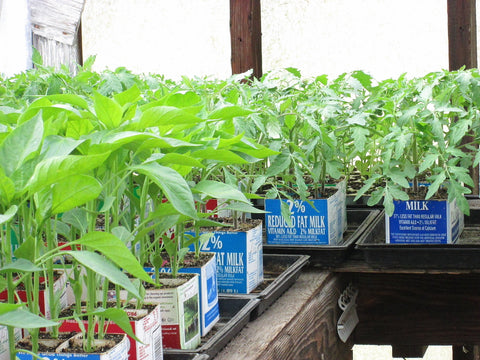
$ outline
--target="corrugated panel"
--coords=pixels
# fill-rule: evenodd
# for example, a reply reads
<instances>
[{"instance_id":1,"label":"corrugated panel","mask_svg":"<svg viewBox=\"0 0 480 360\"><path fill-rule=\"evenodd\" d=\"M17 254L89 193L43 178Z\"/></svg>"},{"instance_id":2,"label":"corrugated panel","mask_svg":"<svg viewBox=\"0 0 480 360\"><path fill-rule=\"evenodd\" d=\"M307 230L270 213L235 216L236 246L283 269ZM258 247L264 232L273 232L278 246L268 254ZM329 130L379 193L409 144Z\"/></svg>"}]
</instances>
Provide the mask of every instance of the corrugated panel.
<instances>
[{"instance_id":1,"label":"corrugated panel","mask_svg":"<svg viewBox=\"0 0 480 360\"><path fill-rule=\"evenodd\" d=\"M70 45L73 44L78 26L80 22L85 0L29 0L30 18L33 34Z\"/></svg>"}]
</instances>

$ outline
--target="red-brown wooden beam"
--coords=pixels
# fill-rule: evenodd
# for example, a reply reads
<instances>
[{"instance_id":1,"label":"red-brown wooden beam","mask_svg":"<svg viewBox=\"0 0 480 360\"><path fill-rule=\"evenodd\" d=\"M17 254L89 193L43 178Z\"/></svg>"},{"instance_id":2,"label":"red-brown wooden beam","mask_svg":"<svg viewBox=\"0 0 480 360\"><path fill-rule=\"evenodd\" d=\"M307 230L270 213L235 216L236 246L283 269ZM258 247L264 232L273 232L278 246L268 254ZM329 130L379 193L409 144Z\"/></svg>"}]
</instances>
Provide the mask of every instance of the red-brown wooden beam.
<instances>
[{"instance_id":1,"label":"red-brown wooden beam","mask_svg":"<svg viewBox=\"0 0 480 360\"><path fill-rule=\"evenodd\" d=\"M262 59L261 36L261 15L260 0L230 0L230 23L231 45L231 59L232 73L236 74L245 72L253 68L253 76L258 78L262 76Z\"/></svg>"},{"instance_id":2,"label":"red-brown wooden beam","mask_svg":"<svg viewBox=\"0 0 480 360\"><path fill-rule=\"evenodd\" d=\"M464 67L468 69L477 67L477 38L476 15L476 0L448 0L447 6L448 18L449 59L449 69L453 71ZM470 169L470 175L474 181L474 185L472 189L472 194L479 195L479 169L476 167ZM471 142L472 138L467 136L463 141L465 144Z\"/></svg>"},{"instance_id":3,"label":"red-brown wooden beam","mask_svg":"<svg viewBox=\"0 0 480 360\"><path fill-rule=\"evenodd\" d=\"M476 0L448 0L448 28L449 50L449 70L457 70L464 66L467 68L477 68L477 58L476 13Z\"/></svg>"}]
</instances>

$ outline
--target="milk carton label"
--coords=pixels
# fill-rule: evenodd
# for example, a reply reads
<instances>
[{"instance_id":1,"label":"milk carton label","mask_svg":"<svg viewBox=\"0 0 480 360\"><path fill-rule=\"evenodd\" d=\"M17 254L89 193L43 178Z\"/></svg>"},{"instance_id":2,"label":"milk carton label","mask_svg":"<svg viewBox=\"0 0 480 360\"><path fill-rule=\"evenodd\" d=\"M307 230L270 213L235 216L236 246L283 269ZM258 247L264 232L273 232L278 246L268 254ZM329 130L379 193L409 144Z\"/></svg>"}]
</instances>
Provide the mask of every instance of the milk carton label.
<instances>
[{"instance_id":1,"label":"milk carton label","mask_svg":"<svg viewBox=\"0 0 480 360\"><path fill-rule=\"evenodd\" d=\"M337 185L337 192L333 195L326 199L320 199L308 201L296 200L265 199L265 210L269 213L265 214L267 240L267 244L304 245L319 245L338 244L343 238L343 233L346 227L346 203L345 182L343 181ZM291 223L290 225L281 213L281 201L285 202L288 206L291 213L290 219Z\"/></svg>"},{"instance_id":2,"label":"milk carton label","mask_svg":"<svg viewBox=\"0 0 480 360\"><path fill-rule=\"evenodd\" d=\"M214 255L210 261L201 268L195 267L187 267L179 269L179 273L189 273L198 274L200 302L200 313L201 335L204 336L211 330L220 317L218 299L217 269L216 260L216 255L214 252ZM170 273L172 268L160 268L160 272L165 272ZM146 272L154 273L154 268L144 268Z\"/></svg>"},{"instance_id":3,"label":"milk carton label","mask_svg":"<svg viewBox=\"0 0 480 360\"><path fill-rule=\"evenodd\" d=\"M203 245L201 249L202 252L212 252L216 253L216 258L218 289L219 293L240 293L245 294L249 293L263 281L263 256L262 233L262 226L260 223L258 226L246 232L224 231L214 231L211 236Z\"/></svg>"},{"instance_id":4,"label":"milk carton label","mask_svg":"<svg viewBox=\"0 0 480 360\"><path fill-rule=\"evenodd\" d=\"M424 244L443 244L455 242L458 238L464 227L464 217L455 202L451 202L438 200L410 200L408 201L394 201L395 210L392 216L386 215L386 242L394 244L415 243Z\"/></svg>"}]
</instances>

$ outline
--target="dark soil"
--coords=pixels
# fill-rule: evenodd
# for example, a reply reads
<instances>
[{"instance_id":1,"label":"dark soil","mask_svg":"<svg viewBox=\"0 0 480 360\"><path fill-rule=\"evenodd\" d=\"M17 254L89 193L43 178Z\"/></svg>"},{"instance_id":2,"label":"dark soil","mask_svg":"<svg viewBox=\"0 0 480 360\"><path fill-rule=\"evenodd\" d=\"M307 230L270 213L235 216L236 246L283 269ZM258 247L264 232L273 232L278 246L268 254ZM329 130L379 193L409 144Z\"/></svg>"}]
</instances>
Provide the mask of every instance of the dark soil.
<instances>
[{"instance_id":1,"label":"dark soil","mask_svg":"<svg viewBox=\"0 0 480 360\"><path fill-rule=\"evenodd\" d=\"M185 255L182 265L182 267L187 268L199 268L201 267L210 261L212 257L212 253L199 253L198 259L197 257L196 257L194 252L190 252ZM163 266L165 267L169 267L170 265L168 254L164 253L162 253L163 261L164 259ZM150 264L146 264L145 266L150 267L154 267Z\"/></svg>"},{"instance_id":2,"label":"dark soil","mask_svg":"<svg viewBox=\"0 0 480 360\"><path fill-rule=\"evenodd\" d=\"M70 340L70 346L66 348L61 351L63 353L85 353L83 347L84 346L79 346L73 343L73 340ZM124 337L124 335L120 334L105 334L104 338L108 340L113 340L113 341L115 345L119 343ZM112 348L113 346L108 345L106 346L100 346L95 349L95 353L102 353Z\"/></svg>"},{"instance_id":3,"label":"dark soil","mask_svg":"<svg viewBox=\"0 0 480 360\"><path fill-rule=\"evenodd\" d=\"M54 352L57 347L62 343L76 334L76 333L72 332L68 333L60 333L57 339L53 338L52 337L51 333L40 332L39 335L39 352ZM26 337L17 342L16 347L18 349L32 350L32 343L30 337ZM48 341L41 341L46 340Z\"/></svg>"},{"instance_id":4,"label":"dark soil","mask_svg":"<svg viewBox=\"0 0 480 360\"><path fill-rule=\"evenodd\" d=\"M221 231L244 232L253 229L261 223L261 219L247 219L243 222L239 222L237 228L233 228L233 218L212 218L212 220L222 223L227 224L232 226L205 227L201 227L200 231L205 232Z\"/></svg>"},{"instance_id":5,"label":"dark soil","mask_svg":"<svg viewBox=\"0 0 480 360\"><path fill-rule=\"evenodd\" d=\"M62 310L59 315L59 318L72 317L75 311L74 307L72 306ZM149 313L158 305L154 304L143 304L141 309L146 309ZM131 303L126 303L128 304L123 304L122 308L126 310L131 310L136 309L136 308L135 304ZM113 308L117 307L116 302L107 302L106 307L107 308ZM97 304L98 307L103 307L103 303L99 302ZM136 320L136 317L132 316L129 316L130 320ZM87 320L86 316L83 316L79 318L83 320ZM86 302L82 302L82 307L86 307Z\"/></svg>"},{"instance_id":6,"label":"dark soil","mask_svg":"<svg viewBox=\"0 0 480 360\"><path fill-rule=\"evenodd\" d=\"M172 285L171 286L170 281L162 281L162 279L174 279L171 273L161 273L163 272L159 273L159 281L161 285L158 289L165 288L174 288L178 286L180 284ZM182 273L178 273L175 279L180 279L179 283L183 284L192 278L195 274ZM153 289L157 287L153 284L148 283L144 284L145 289Z\"/></svg>"}]
</instances>

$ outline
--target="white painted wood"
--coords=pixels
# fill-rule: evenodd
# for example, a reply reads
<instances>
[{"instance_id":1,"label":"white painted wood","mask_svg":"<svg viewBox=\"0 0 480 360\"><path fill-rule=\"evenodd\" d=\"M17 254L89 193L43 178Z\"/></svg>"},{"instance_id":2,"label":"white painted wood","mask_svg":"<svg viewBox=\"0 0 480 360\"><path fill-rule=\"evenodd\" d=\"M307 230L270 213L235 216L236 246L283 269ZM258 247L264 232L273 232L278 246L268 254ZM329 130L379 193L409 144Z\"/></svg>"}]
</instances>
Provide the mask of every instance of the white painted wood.
<instances>
[{"instance_id":1,"label":"white painted wood","mask_svg":"<svg viewBox=\"0 0 480 360\"><path fill-rule=\"evenodd\" d=\"M84 6L84 0L29 0L30 15L33 33L44 38L53 40L73 46Z\"/></svg>"}]
</instances>

